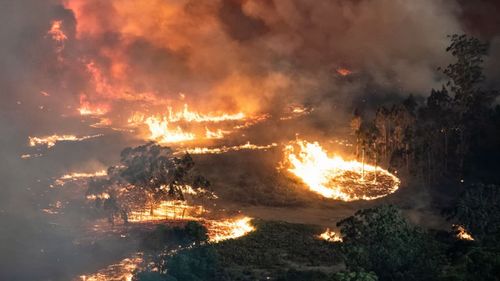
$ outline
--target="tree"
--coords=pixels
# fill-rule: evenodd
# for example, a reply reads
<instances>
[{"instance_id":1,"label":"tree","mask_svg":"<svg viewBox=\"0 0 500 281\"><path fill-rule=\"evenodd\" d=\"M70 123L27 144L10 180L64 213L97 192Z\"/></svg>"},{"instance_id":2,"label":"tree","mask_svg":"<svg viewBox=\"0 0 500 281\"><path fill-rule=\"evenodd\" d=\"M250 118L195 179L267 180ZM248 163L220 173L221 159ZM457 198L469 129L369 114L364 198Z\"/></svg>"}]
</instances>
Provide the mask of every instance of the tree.
<instances>
[{"instance_id":1,"label":"tree","mask_svg":"<svg viewBox=\"0 0 500 281\"><path fill-rule=\"evenodd\" d=\"M493 240L493 244L500 236L500 186L495 185L476 184L468 186L463 193L459 197L450 211L449 209L449 218L455 222L464 226L477 239Z\"/></svg>"},{"instance_id":2,"label":"tree","mask_svg":"<svg viewBox=\"0 0 500 281\"><path fill-rule=\"evenodd\" d=\"M448 76L449 81L446 85L453 94L453 106L455 125L458 134L457 145L458 171L463 175L465 160L468 154L474 141L479 135L478 133L482 126L488 116L492 102L498 95L498 91L488 91L483 89L482 83L485 79L482 65L488 50L488 44L482 42L477 38L456 34L451 37L451 43L446 51L451 53L456 58L456 62L449 65L442 71Z\"/></svg>"},{"instance_id":3,"label":"tree","mask_svg":"<svg viewBox=\"0 0 500 281\"><path fill-rule=\"evenodd\" d=\"M408 223L401 215L399 210L395 206L386 205L358 211L354 215L341 221L337 224L341 229L343 240L342 244L346 263L349 270L357 271L361 269L375 272L381 280L435 280L440 265L437 245L431 240L427 234L420 229Z\"/></svg>"},{"instance_id":4,"label":"tree","mask_svg":"<svg viewBox=\"0 0 500 281\"><path fill-rule=\"evenodd\" d=\"M176 157L170 148L161 146L152 142L133 148L126 148L121 153L120 165L108 168L108 179L96 181L91 181L86 195L96 199L96 207L104 207L112 223L114 217L118 212L124 221L128 222L128 213L135 208L144 208L148 203L150 207L150 212L153 213L154 205L163 200L185 200L185 190L195 191L195 196L206 197L211 197L211 193L207 192L211 183L205 178L196 172L194 168L195 164L190 155L186 154L181 157Z\"/></svg>"}]
</instances>

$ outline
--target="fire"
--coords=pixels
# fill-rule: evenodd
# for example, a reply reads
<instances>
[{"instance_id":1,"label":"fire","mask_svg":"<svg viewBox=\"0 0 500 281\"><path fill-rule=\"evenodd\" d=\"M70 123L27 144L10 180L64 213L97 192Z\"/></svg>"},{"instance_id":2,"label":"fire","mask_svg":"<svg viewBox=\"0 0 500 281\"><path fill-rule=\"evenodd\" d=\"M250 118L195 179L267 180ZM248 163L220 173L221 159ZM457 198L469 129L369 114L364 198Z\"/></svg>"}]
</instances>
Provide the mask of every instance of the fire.
<instances>
[{"instance_id":1,"label":"fire","mask_svg":"<svg viewBox=\"0 0 500 281\"><path fill-rule=\"evenodd\" d=\"M80 105L78 109L77 110L79 111L80 115L102 115L106 114L109 110L108 106L104 105L95 104L91 104L88 100L87 96L83 94L81 94L79 99Z\"/></svg>"},{"instance_id":2,"label":"fire","mask_svg":"<svg viewBox=\"0 0 500 281\"><path fill-rule=\"evenodd\" d=\"M101 170L94 172L90 173L84 172L75 172L63 175L56 180L55 183L59 185L64 185L66 182L96 177L103 177L107 175L107 171L105 170Z\"/></svg>"},{"instance_id":3,"label":"fire","mask_svg":"<svg viewBox=\"0 0 500 281\"><path fill-rule=\"evenodd\" d=\"M458 239L463 240L474 241L474 239L472 235L466 230L464 226L460 225L456 225L452 226L454 227L457 233L456 236Z\"/></svg>"},{"instance_id":4,"label":"fire","mask_svg":"<svg viewBox=\"0 0 500 281\"><path fill-rule=\"evenodd\" d=\"M206 211L202 206L195 206L189 205L186 201L178 200L163 200L158 204L154 204L150 203L141 210L134 210L129 213L128 218L129 222L144 222L166 220L199 220L201 215Z\"/></svg>"},{"instance_id":5,"label":"fire","mask_svg":"<svg viewBox=\"0 0 500 281\"><path fill-rule=\"evenodd\" d=\"M195 139L195 134L191 133L185 132L179 126L174 129L169 128L169 121L164 118L152 117L148 117L145 121L149 128L150 134L150 139L155 141L159 143L173 143L178 142L191 141Z\"/></svg>"},{"instance_id":6,"label":"fire","mask_svg":"<svg viewBox=\"0 0 500 281\"><path fill-rule=\"evenodd\" d=\"M347 76L353 73L352 71L346 68L339 68L336 70L339 75L343 76Z\"/></svg>"},{"instance_id":7,"label":"fire","mask_svg":"<svg viewBox=\"0 0 500 281\"><path fill-rule=\"evenodd\" d=\"M102 136L102 134L92 135L80 137L78 137L74 135L60 135L54 134L54 135L42 137L29 137L29 146L34 147L34 146L45 145L49 148L55 146L56 142L67 141L81 141L89 139L96 138Z\"/></svg>"},{"instance_id":8,"label":"fire","mask_svg":"<svg viewBox=\"0 0 500 281\"><path fill-rule=\"evenodd\" d=\"M248 217L243 217L235 219L215 220L208 220L204 221L204 225L207 227L208 231L209 241L216 243L225 240L238 238L243 236L255 230L251 223L252 218Z\"/></svg>"},{"instance_id":9,"label":"fire","mask_svg":"<svg viewBox=\"0 0 500 281\"><path fill-rule=\"evenodd\" d=\"M186 201L178 200L171 200L167 201L162 201L158 204L153 205L149 204L142 209L130 212L128 216L128 221L132 223L138 223L159 221L168 220L193 221L198 221L204 225L208 231L209 241L217 243L224 240L237 238L247 234L255 229L251 224L251 218L247 217L223 219L220 220L203 218L202 216L208 212L201 205L189 205Z\"/></svg>"},{"instance_id":10,"label":"fire","mask_svg":"<svg viewBox=\"0 0 500 281\"><path fill-rule=\"evenodd\" d=\"M206 128L206 133L205 135L207 139L220 139L224 138L224 135L230 133L229 131L225 131L220 129L218 129L215 131L211 131L210 129Z\"/></svg>"},{"instance_id":11,"label":"fire","mask_svg":"<svg viewBox=\"0 0 500 281\"><path fill-rule=\"evenodd\" d=\"M249 142L246 143L242 145L232 146L228 147L228 146L219 147L218 149L217 147L213 148L203 147L198 147L186 149L186 152L190 154L220 154L232 151L249 150L267 150L278 146L278 144L277 143L273 143L268 145L256 145L252 144Z\"/></svg>"},{"instance_id":12,"label":"fire","mask_svg":"<svg viewBox=\"0 0 500 281\"><path fill-rule=\"evenodd\" d=\"M338 199L345 201L362 200L371 200L385 196L394 192L399 188L400 180L394 175L380 167L370 165L353 160L349 161L344 160L339 156L329 157L327 153L317 142L311 143L304 141L297 141L295 145L287 145L285 150L286 160L291 165L287 170L299 178L313 191L327 198ZM298 153L294 150L298 146Z\"/></svg>"},{"instance_id":13,"label":"fire","mask_svg":"<svg viewBox=\"0 0 500 281\"><path fill-rule=\"evenodd\" d=\"M204 115L196 112L190 111L188 105L184 104L183 110L179 112L173 111L172 107L168 107L168 122L178 122L182 121L189 122L219 122L240 120L245 119L245 114L241 112L234 114L230 114L226 113L218 114L213 113Z\"/></svg>"},{"instance_id":14,"label":"fire","mask_svg":"<svg viewBox=\"0 0 500 281\"><path fill-rule=\"evenodd\" d=\"M38 154L25 154L21 155L21 159L25 159L36 158L43 156L44 155L40 154L36 153Z\"/></svg>"},{"instance_id":15,"label":"fire","mask_svg":"<svg viewBox=\"0 0 500 281\"><path fill-rule=\"evenodd\" d=\"M321 233L318 237L319 238L326 241L331 242L343 242L342 237L339 236L336 232L332 231L328 228L324 231L326 232Z\"/></svg>"},{"instance_id":16,"label":"fire","mask_svg":"<svg viewBox=\"0 0 500 281\"><path fill-rule=\"evenodd\" d=\"M96 194L88 195L86 196L87 200L108 199L110 198L110 195L108 193L102 192L104 193Z\"/></svg>"},{"instance_id":17,"label":"fire","mask_svg":"<svg viewBox=\"0 0 500 281\"><path fill-rule=\"evenodd\" d=\"M52 36L50 37L55 41L59 42L63 42L68 39L67 38L67 37L63 31L61 30L62 26L62 21L60 20L54 20L56 21L52 21L52 24L50 29L47 33L47 34Z\"/></svg>"},{"instance_id":18,"label":"fire","mask_svg":"<svg viewBox=\"0 0 500 281\"><path fill-rule=\"evenodd\" d=\"M233 114L224 112L210 113L204 114L190 110L188 105L184 104L183 109L179 111L175 111L172 107L167 107L167 113L154 115L149 116L140 112L134 112L128 119L128 126L136 127L146 125L149 131L149 135L145 138L164 144L169 143L175 143L193 141L201 139L221 139L233 132L229 129L228 122L230 126L234 126L234 122L253 120L254 118L248 117L242 112ZM198 125L201 123L220 124L214 129L210 129L204 125ZM183 128L189 128L188 132Z\"/></svg>"},{"instance_id":19,"label":"fire","mask_svg":"<svg viewBox=\"0 0 500 281\"><path fill-rule=\"evenodd\" d=\"M55 54L56 52L57 56L58 61L62 62L63 61L62 52L64 49L64 42L68 39L66 35L62 30L62 21L60 20L54 20L56 21L52 21L51 27L49 31L47 33L51 38L57 45L55 49Z\"/></svg>"},{"instance_id":20,"label":"fire","mask_svg":"<svg viewBox=\"0 0 500 281\"><path fill-rule=\"evenodd\" d=\"M129 258L122 259L118 264L113 264L101 270L94 274L88 275L81 275L78 280L83 281L132 281L134 271L136 270L143 261L141 253L137 253Z\"/></svg>"}]
</instances>

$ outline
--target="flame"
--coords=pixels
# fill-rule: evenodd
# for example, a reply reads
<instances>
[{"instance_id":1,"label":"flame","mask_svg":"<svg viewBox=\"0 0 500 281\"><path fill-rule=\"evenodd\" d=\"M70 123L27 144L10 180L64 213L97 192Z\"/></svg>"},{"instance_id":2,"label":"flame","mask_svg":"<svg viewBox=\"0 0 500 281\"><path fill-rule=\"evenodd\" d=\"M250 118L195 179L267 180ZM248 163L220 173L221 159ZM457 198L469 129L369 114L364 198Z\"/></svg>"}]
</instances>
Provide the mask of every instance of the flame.
<instances>
[{"instance_id":1,"label":"flame","mask_svg":"<svg viewBox=\"0 0 500 281\"><path fill-rule=\"evenodd\" d=\"M62 52L64 49L64 42L68 39L66 35L62 30L62 23L64 23L60 20L54 20L56 21L52 21L51 27L49 31L48 30L47 35L51 36L52 40L54 40L57 44L55 51L57 55L57 59L60 63L61 62L63 61Z\"/></svg>"},{"instance_id":2,"label":"flame","mask_svg":"<svg viewBox=\"0 0 500 281\"><path fill-rule=\"evenodd\" d=\"M188 105L184 104L183 110L179 112L174 112L172 107L168 107L168 122L177 122L181 121L190 122L219 122L240 120L245 119L245 114L241 112L234 114L230 114L226 113L218 114L213 113L207 114L201 114L196 112L190 111Z\"/></svg>"},{"instance_id":3,"label":"flame","mask_svg":"<svg viewBox=\"0 0 500 281\"><path fill-rule=\"evenodd\" d=\"M149 204L142 209L130 212L128 216L129 223L139 223L169 220L192 221L200 221L208 230L209 241L214 242L219 242L224 240L238 238L256 229L250 223L251 217L232 218L216 220L203 218L202 216L208 212L201 205L189 205L186 201L178 200L170 200L168 201L162 201L151 208L152 204Z\"/></svg>"},{"instance_id":4,"label":"flame","mask_svg":"<svg viewBox=\"0 0 500 281\"><path fill-rule=\"evenodd\" d=\"M295 145L287 145L285 149L286 161L290 163L289 171L300 179L307 185L309 189L327 198L338 199L345 201L362 200L371 200L385 196L394 192L399 188L400 180L395 176L382 168L366 164L356 161L346 161L339 156L329 157L327 153L317 142L310 143L298 140ZM298 153L294 152L297 145L299 149Z\"/></svg>"},{"instance_id":5,"label":"flame","mask_svg":"<svg viewBox=\"0 0 500 281\"><path fill-rule=\"evenodd\" d=\"M107 175L107 171L105 170L99 170L101 171L91 172L92 173L84 172L75 172L67 174L64 175L55 180L55 184L59 185L63 185L70 181L73 181L85 179L96 177L103 177Z\"/></svg>"},{"instance_id":6,"label":"flame","mask_svg":"<svg viewBox=\"0 0 500 281\"><path fill-rule=\"evenodd\" d=\"M143 261L141 253L136 253L130 257L122 260L118 264L113 264L101 270L96 273L88 275L81 275L78 280L83 281L131 281L133 277L135 271Z\"/></svg>"},{"instance_id":7,"label":"flame","mask_svg":"<svg viewBox=\"0 0 500 281\"><path fill-rule=\"evenodd\" d=\"M21 159L37 158L43 156L43 154L42 154L36 153L38 154L25 154L21 155Z\"/></svg>"},{"instance_id":8,"label":"flame","mask_svg":"<svg viewBox=\"0 0 500 281\"><path fill-rule=\"evenodd\" d=\"M91 173L79 172L75 172L68 174L66 174L60 177L59 180L72 180L85 178L98 177L106 176L107 175L107 171L105 170L101 170L96 172Z\"/></svg>"},{"instance_id":9,"label":"flame","mask_svg":"<svg viewBox=\"0 0 500 281\"><path fill-rule=\"evenodd\" d=\"M56 21L52 21L51 27L47 34L50 35L53 40L59 42L63 42L68 39L67 38L67 37L63 31L61 30L62 26L62 21L60 20L54 20Z\"/></svg>"},{"instance_id":10,"label":"flame","mask_svg":"<svg viewBox=\"0 0 500 281\"><path fill-rule=\"evenodd\" d=\"M188 105L184 104L182 111L175 111L169 106L166 114L160 114L149 116L139 112L134 112L128 119L128 126L137 126L146 125L149 130L149 134L147 138L162 144L167 143L173 143L191 141L202 139L222 139L226 135L231 133L231 131L221 128L224 124L213 130L208 129L205 125L203 137L200 133L203 127L197 126L198 123L219 123L239 121L244 121L250 119L246 117L244 113L240 113L232 114L223 112L203 114L190 110ZM185 131L183 127L189 127L191 131Z\"/></svg>"},{"instance_id":11,"label":"flame","mask_svg":"<svg viewBox=\"0 0 500 281\"><path fill-rule=\"evenodd\" d=\"M201 215L206 211L202 206L195 206L189 205L186 201L178 200L164 200L157 204L148 203L143 209L138 210L134 210L129 213L128 218L129 222L145 222L167 220L199 220Z\"/></svg>"},{"instance_id":12,"label":"flame","mask_svg":"<svg viewBox=\"0 0 500 281\"><path fill-rule=\"evenodd\" d=\"M91 104L88 100L87 96L83 94L81 94L79 99L80 103L80 105L78 109L77 110L79 111L80 115L102 115L106 114L109 110L109 108L107 105L97 104Z\"/></svg>"},{"instance_id":13,"label":"flame","mask_svg":"<svg viewBox=\"0 0 500 281\"><path fill-rule=\"evenodd\" d=\"M336 232L332 231L328 228L324 231L326 232L321 233L318 237L319 238L326 241L331 242L343 242L342 237L339 236Z\"/></svg>"},{"instance_id":14,"label":"flame","mask_svg":"<svg viewBox=\"0 0 500 281\"><path fill-rule=\"evenodd\" d=\"M455 228L457 232L456 237L461 240L475 241L472 235L466 230L464 226L460 225L454 225L453 227Z\"/></svg>"},{"instance_id":15,"label":"flame","mask_svg":"<svg viewBox=\"0 0 500 281\"><path fill-rule=\"evenodd\" d=\"M45 145L49 148L55 146L56 143L62 141L81 141L98 137L103 136L102 134L92 135L80 137L78 137L74 135L60 135L54 134L54 135L42 137L29 137L29 146L34 147L34 146Z\"/></svg>"},{"instance_id":16,"label":"flame","mask_svg":"<svg viewBox=\"0 0 500 281\"><path fill-rule=\"evenodd\" d=\"M310 114L313 110L313 108L303 107L305 106L299 105L292 105L288 107L288 111L286 115L279 118L283 121L293 119Z\"/></svg>"},{"instance_id":17,"label":"flame","mask_svg":"<svg viewBox=\"0 0 500 281\"><path fill-rule=\"evenodd\" d=\"M242 218L219 220L206 220L204 223L208 230L209 241L216 243L225 240L238 238L243 236L255 230L251 223L252 218L248 217L242 217Z\"/></svg>"},{"instance_id":18,"label":"flame","mask_svg":"<svg viewBox=\"0 0 500 281\"><path fill-rule=\"evenodd\" d=\"M220 139L224 138L224 135L230 133L229 131L225 131L220 129L218 129L215 131L211 131L210 129L206 128L206 133L205 135L207 139Z\"/></svg>"},{"instance_id":19,"label":"flame","mask_svg":"<svg viewBox=\"0 0 500 281\"><path fill-rule=\"evenodd\" d=\"M191 133L185 132L179 126L174 129L169 128L169 122L167 119L159 117L148 117L145 121L149 128L150 134L150 139L162 144L167 143L173 143L178 142L191 141L195 139L195 134Z\"/></svg>"},{"instance_id":20,"label":"flame","mask_svg":"<svg viewBox=\"0 0 500 281\"><path fill-rule=\"evenodd\" d=\"M208 230L209 241L212 243L217 243L225 240L239 238L255 230L251 223L252 218L248 217L242 217L240 218L234 218L218 220L203 220L202 222ZM143 262L142 253L136 253L130 257L122 260L118 263L110 265L94 274L86 275L81 275L78 280L83 281L132 281L134 271L139 268L140 264Z\"/></svg>"},{"instance_id":21,"label":"flame","mask_svg":"<svg viewBox=\"0 0 500 281\"><path fill-rule=\"evenodd\" d=\"M108 193L104 192L103 193L97 194L88 195L86 196L87 200L91 200L104 199L109 199L110 197L110 195Z\"/></svg>"},{"instance_id":22,"label":"flame","mask_svg":"<svg viewBox=\"0 0 500 281\"><path fill-rule=\"evenodd\" d=\"M353 72L350 70L346 68L339 68L336 70L339 75L343 76L347 76L352 74Z\"/></svg>"},{"instance_id":23,"label":"flame","mask_svg":"<svg viewBox=\"0 0 500 281\"><path fill-rule=\"evenodd\" d=\"M256 145L252 144L249 142L246 143L242 145L232 146L229 147L227 146L211 148L205 147L200 147L190 148L186 149L186 152L190 154L220 154L232 151L249 150L267 150L278 146L278 144L277 143L273 143L268 145Z\"/></svg>"}]
</instances>

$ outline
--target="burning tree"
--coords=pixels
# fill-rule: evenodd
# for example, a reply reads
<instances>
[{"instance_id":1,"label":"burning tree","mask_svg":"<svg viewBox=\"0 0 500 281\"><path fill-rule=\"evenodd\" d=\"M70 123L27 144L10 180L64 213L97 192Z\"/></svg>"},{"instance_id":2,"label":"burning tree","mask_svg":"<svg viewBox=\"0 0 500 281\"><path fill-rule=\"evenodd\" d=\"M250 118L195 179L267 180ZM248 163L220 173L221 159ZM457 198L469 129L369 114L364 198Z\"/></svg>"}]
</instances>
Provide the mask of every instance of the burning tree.
<instances>
[{"instance_id":1,"label":"burning tree","mask_svg":"<svg viewBox=\"0 0 500 281\"><path fill-rule=\"evenodd\" d=\"M213 195L208 191L210 182L194 170L195 163L189 154L185 154L181 157L175 157L172 148L159 146L153 142L133 148L126 148L121 153L120 165L109 167L108 172L108 179L92 181L87 192L87 198L95 201L97 207L102 207L108 214L112 223L115 215L119 214L124 221L128 222L128 215L133 209L143 208L149 203L151 216L153 215L154 207L164 200L174 200L185 201L187 193L195 198L209 197Z\"/></svg>"}]
</instances>

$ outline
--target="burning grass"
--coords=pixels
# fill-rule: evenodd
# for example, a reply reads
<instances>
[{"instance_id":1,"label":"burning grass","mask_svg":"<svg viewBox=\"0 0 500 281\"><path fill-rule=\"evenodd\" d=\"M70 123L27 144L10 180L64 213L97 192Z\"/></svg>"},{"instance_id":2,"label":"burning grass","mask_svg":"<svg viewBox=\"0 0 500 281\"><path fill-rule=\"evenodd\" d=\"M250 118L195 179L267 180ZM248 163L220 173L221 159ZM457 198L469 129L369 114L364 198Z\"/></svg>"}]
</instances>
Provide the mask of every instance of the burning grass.
<instances>
[{"instance_id":1,"label":"burning grass","mask_svg":"<svg viewBox=\"0 0 500 281\"><path fill-rule=\"evenodd\" d=\"M400 180L394 175L380 167L371 165L353 160L348 161L339 156L330 157L327 153L317 142L311 143L299 140L293 144L287 145L285 149L285 164L288 164L288 171L298 177L307 185L309 189L327 198L337 199L345 201L364 200L371 200L383 197L394 192L399 188Z\"/></svg>"},{"instance_id":2,"label":"burning grass","mask_svg":"<svg viewBox=\"0 0 500 281\"><path fill-rule=\"evenodd\" d=\"M73 142L82 141L95 138L100 137L103 135L101 134L93 135L78 137L74 135L61 135L53 134L55 135L40 137L29 137L29 146L33 147L37 146L41 146L45 145L48 148L55 146L57 142L68 141Z\"/></svg>"}]
</instances>

